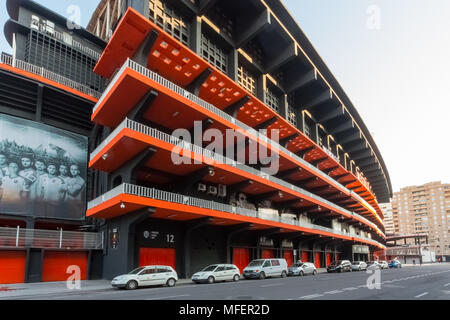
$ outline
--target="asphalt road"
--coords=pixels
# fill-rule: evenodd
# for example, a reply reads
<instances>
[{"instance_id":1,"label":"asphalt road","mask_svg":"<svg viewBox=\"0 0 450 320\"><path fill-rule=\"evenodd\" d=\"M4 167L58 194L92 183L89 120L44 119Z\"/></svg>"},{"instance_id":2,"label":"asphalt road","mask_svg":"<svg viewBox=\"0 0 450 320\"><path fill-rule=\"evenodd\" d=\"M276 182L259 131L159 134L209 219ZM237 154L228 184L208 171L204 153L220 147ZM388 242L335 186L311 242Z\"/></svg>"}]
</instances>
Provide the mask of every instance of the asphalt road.
<instances>
[{"instance_id":1,"label":"asphalt road","mask_svg":"<svg viewBox=\"0 0 450 320\"><path fill-rule=\"evenodd\" d=\"M367 284L368 278L374 274L368 274L364 271L338 274L320 274L313 276L278 278L262 280L242 280L236 283L229 282L227 283L182 285L171 288L164 287L144 288L133 291L110 289L81 292L50 294L45 295L23 296L18 299L71 300L267 300L390 300L450 300L450 264L436 264L419 267L405 267L400 269L382 270L379 278L369 282L376 287L378 282L380 288L368 289Z\"/></svg>"}]
</instances>

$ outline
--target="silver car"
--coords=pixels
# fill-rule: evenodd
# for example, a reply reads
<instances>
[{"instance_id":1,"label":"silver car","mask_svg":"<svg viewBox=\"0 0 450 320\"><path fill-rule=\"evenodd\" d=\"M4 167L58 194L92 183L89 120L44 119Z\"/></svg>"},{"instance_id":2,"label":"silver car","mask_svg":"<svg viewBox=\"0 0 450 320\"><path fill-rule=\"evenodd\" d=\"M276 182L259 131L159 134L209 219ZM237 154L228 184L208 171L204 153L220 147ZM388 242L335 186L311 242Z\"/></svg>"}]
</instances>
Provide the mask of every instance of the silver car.
<instances>
[{"instance_id":1,"label":"silver car","mask_svg":"<svg viewBox=\"0 0 450 320\"><path fill-rule=\"evenodd\" d=\"M354 271L358 271L367 270L367 266L366 262L362 261L353 261L351 267L353 272Z\"/></svg>"},{"instance_id":2,"label":"silver car","mask_svg":"<svg viewBox=\"0 0 450 320\"><path fill-rule=\"evenodd\" d=\"M314 264L309 262L298 262L289 267L288 271L288 275L291 276L303 276L309 274L315 275L318 273Z\"/></svg>"},{"instance_id":3,"label":"silver car","mask_svg":"<svg viewBox=\"0 0 450 320\"><path fill-rule=\"evenodd\" d=\"M380 269L389 269L389 265L387 261L383 260L384 261L380 261Z\"/></svg>"}]
</instances>

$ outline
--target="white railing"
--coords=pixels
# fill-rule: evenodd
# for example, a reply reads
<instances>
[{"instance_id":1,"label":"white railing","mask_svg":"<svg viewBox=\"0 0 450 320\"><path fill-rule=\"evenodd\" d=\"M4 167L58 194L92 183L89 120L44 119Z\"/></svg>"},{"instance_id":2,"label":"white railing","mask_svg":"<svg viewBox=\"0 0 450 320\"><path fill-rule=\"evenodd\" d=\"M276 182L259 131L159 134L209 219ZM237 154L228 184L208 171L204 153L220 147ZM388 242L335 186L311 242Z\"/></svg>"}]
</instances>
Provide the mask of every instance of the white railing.
<instances>
[{"instance_id":1,"label":"white railing","mask_svg":"<svg viewBox=\"0 0 450 320\"><path fill-rule=\"evenodd\" d=\"M1 63L9 65L15 68L23 70L32 73L63 85L81 92L91 96L98 99L101 95L101 92L92 89L87 86L74 81L53 72L47 70L42 67L36 66L24 61L16 59L6 54L2 54L1 59Z\"/></svg>"},{"instance_id":2,"label":"white railing","mask_svg":"<svg viewBox=\"0 0 450 320\"><path fill-rule=\"evenodd\" d=\"M103 233L83 232L56 230L28 229L18 227L16 228L8 228L0 227L0 248L5 247L10 248L14 247L19 248L31 247L38 248L67 249L103 249Z\"/></svg>"},{"instance_id":3,"label":"white railing","mask_svg":"<svg viewBox=\"0 0 450 320\"><path fill-rule=\"evenodd\" d=\"M338 212L342 212L366 224L379 233L384 236L384 234L374 223L363 217L357 214L339 206L327 200L308 191L275 177L219 154L182 140L158 130L126 118L115 129L90 155L91 160L98 155L101 150L121 132L125 128L144 134L148 136L173 145L173 148L177 147L184 150L177 150L177 152L182 151L182 154L187 154L185 151L191 152L201 156L204 161L206 157L210 159L215 163L226 164L269 181L285 187L304 196L312 198L333 208ZM207 163L211 163L209 159Z\"/></svg>"},{"instance_id":4,"label":"white railing","mask_svg":"<svg viewBox=\"0 0 450 320\"><path fill-rule=\"evenodd\" d=\"M75 40L73 40L70 36L70 42L68 42L69 39L64 37L63 33L52 29L52 33L46 32L44 33L47 35L52 36L58 40L59 40L65 44L68 44L89 55L98 61L100 59L101 55L100 53L90 48L83 45L79 42Z\"/></svg>"},{"instance_id":5,"label":"white railing","mask_svg":"<svg viewBox=\"0 0 450 320\"><path fill-rule=\"evenodd\" d=\"M281 222L279 218L263 219L258 215L258 211L249 209L242 208L215 202L191 197L151 188L128 184L122 184L88 203L88 210L94 208L102 203L120 195L125 194L180 204L187 205L194 207L230 213L268 220L277 222ZM355 236L329 228L304 222L305 221L291 221L288 222L282 221L286 224L313 230L318 230L334 234L352 237L356 239L368 241L378 246L381 244L371 239L360 236Z\"/></svg>"},{"instance_id":6,"label":"white railing","mask_svg":"<svg viewBox=\"0 0 450 320\"><path fill-rule=\"evenodd\" d=\"M276 142L270 139L265 135L259 132L214 106L195 95L169 81L158 74L133 61L128 58L121 68L116 74L114 78L109 84L102 96L94 107L93 114L99 108L109 91L123 72L128 68L129 68L141 74L176 93L186 98L207 110L240 127L250 134L274 147L280 151L286 153L292 158L301 163L321 178L336 185L343 191L365 204L367 209L377 216L376 210L356 193L350 190L319 169L298 156Z\"/></svg>"}]
</instances>

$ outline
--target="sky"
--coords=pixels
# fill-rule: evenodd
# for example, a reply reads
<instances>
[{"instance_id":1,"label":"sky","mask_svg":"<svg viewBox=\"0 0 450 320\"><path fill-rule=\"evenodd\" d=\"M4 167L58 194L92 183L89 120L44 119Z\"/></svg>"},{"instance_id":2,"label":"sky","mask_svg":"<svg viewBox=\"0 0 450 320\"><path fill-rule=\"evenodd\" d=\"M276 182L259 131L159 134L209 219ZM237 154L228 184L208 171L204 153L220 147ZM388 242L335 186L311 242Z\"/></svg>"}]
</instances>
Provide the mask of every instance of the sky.
<instances>
[{"instance_id":1,"label":"sky","mask_svg":"<svg viewBox=\"0 0 450 320\"><path fill-rule=\"evenodd\" d=\"M338 0L282 0L344 89L358 111L375 140L389 171L394 192L405 186L422 184L433 181L450 182L450 128L450 0ZM78 5L81 10L81 25L86 26L98 2L94 0L40 0L41 4L65 16L70 17L69 6ZM10 49L1 30L0 35L0 49L9 53ZM4 24L8 17L2 0L0 11L0 25Z\"/></svg>"}]
</instances>

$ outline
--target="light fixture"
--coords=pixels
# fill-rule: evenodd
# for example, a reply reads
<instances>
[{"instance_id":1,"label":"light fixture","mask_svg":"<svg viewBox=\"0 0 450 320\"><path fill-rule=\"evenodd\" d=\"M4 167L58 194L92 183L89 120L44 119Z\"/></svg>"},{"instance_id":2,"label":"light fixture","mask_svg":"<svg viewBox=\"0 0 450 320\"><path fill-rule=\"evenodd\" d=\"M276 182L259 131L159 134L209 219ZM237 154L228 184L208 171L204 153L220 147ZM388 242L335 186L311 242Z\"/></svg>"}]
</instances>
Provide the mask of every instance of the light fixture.
<instances>
[{"instance_id":1,"label":"light fixture","mask_svg":"<svg viewBox=\"0 0 450 320\"><path fill-rule=\"evenodd\" d=\"M170 218L168 219L173 218L177 216L178 216L178 214L174 214L169 216L166 218Z\"/></svg>"},{"instance_id":2,"label":"light fixture","mask_svg":"<svg viewBox=\"0 0 450 320\"><path fill-rule=\"evenodd\" d=\"M177 117L179 114L179 112L177 111L173 113L173 117Z\"/></svg>"},{"instance_id":3,"label":"light fixture","mask_svg":"<svg viewBox=\"0 0 450 320\"><path fill-rule=\"evenodd\" d=\"M121 201L120 208L123 209L125 208L125 204L122 202Z\"/></svg>"},{"instance_id":4,"label":"light fixture","mask_svg":"<svg viewBox=\"0 0 450 320\"><path fill-rule=\"evenodd\" d=\"M283 198L283 193L282 192L278 192L279 197L282 198Z\"/></svg>"},{"instance_id":5,"label":"light fixture","mask_svg":"<svg viewBox=\"0 0 450 320\"><path fill-rule=\"evenodd\" d=\"M108 154L106 153L103 155L102 156L103 160L106 160L108 158Z\"/></svg>"},{"instance_id":6,"label":"light fixture","mask_svg":"<svg viewBox=\"0 0 450 320\"><path fill-rule=\"evenodd\" d=\"M209 168L209 174L211 177L215 176L215 170L213 168Z\"/></svg>"}]
</instances>

